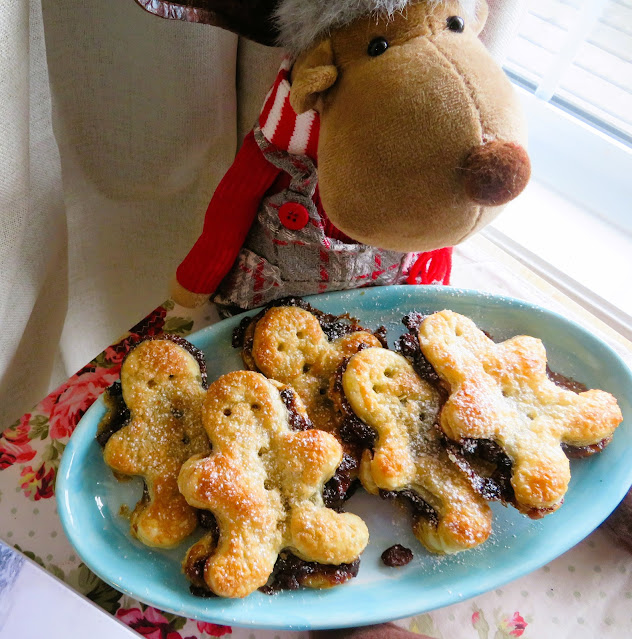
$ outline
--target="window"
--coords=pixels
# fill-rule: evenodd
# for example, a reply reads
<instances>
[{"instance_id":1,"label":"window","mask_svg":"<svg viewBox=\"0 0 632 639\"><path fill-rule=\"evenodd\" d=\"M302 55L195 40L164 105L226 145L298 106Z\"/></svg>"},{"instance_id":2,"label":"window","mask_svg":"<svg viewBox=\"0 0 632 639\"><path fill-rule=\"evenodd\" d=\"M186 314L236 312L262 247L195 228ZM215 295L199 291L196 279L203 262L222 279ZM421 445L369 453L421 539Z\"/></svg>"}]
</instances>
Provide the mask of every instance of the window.
<instances>
[{"instance_id":1,"label":"window","mask_svg":"<svg viewBox=\"0 0 632 639\"><path fill-rule=\"evenodd\" d=\"M632 201L632 0L527 0L527 9L505 63L506 72L516 85L521 96L529 124L529 149L533 166L533 181L525 194L516 200L486 233L489 238L539 272L625 335L632 339Z\"/></svg>"},{"instance_id":2,"label":"window","mask_svg":"<svg viewBox=\"0 0 632 639\"><path fill-rule=\"evenodd\" d=\"M561 107L628 144L632 141L632 18L632 0L532 0L506 63L506 69L516 82L532 90L538 98Z\"/></svg>"}]
</instances>

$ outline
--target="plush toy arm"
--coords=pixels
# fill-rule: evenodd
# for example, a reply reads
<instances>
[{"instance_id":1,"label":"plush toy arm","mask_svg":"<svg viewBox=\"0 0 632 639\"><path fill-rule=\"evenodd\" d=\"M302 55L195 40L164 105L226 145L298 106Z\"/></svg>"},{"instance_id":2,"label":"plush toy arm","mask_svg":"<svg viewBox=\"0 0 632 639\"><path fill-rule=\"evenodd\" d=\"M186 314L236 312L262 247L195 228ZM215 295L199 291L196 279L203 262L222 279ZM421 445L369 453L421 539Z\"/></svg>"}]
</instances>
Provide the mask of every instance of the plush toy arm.
<instances>
[{"instance_id":1,"label":"plush toy arm","mask_svg":"<svg viewBox=\"0 0 632 639\"><path fill-rule=\"evenodd\" d=\"M198 305L214 292L233 264L251 226L262 198L277 177L279 170L265 159L254 138L252 130L245 139L233 163L218 186L207 209L203 230L199 238L176 272L177 283L172 288L172 297L179 303L189 306Z\"/></svg>"}]
</instances>

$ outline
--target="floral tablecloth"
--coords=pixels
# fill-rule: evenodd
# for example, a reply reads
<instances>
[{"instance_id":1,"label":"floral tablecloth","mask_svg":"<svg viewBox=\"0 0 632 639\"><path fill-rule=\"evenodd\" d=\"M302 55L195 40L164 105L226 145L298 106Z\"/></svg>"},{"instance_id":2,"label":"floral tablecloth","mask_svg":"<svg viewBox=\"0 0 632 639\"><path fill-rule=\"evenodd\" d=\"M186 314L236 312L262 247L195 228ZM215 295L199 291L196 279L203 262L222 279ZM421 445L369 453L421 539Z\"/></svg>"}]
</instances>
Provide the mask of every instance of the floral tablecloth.
<instances>
[{"instance_id":1,"label":"floral tablecloth","mask_svg":"<svg viewBox=\"0 0 632 639\"><path fill-rule=\"evenodd\" d=\"M79 419L105 388L118 378L122 358L132 345L144 338L165 332L186 335L219 319L210 304L192 312L167 301L135 326L122 339L105 350L0 435L0 537L142 635L154 639L179 639L229 636L238 639L297 639L308 636L305 632L261 631L197 622L160 611L120 593L91 573L76 555L65 536L58 517L54 492L55 478L64 449ZM409 629L437 639L500 639L514 637L545 639L617 638L628 635L632 624L632 553L619 546L606 531L600 528L581 543L551 563L525 577L475 599L398 622ZM517 296L556 310L596 329L594 321L549 287L480 239L455 252L455 285ZM602 334L630 364L632 355L624 341Z\"/></svg>"}]
</instances>

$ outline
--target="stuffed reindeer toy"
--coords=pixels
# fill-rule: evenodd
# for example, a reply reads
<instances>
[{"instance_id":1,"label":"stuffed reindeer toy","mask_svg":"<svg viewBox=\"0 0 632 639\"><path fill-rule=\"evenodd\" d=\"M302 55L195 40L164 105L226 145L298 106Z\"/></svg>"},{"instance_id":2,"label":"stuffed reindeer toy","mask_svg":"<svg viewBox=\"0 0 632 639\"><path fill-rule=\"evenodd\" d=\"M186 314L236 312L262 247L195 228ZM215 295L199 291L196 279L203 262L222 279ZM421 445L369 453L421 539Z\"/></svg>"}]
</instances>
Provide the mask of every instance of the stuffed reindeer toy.
<instances>
[{"instance_id":1,"label":"stuffed reindeer toy","mask_svg":"<svg viewBox=\"0 0 632 639\"><path fill-rule=\"evenodd\" d=\"M221 308L236 311L253 308L287 295L304 295L376 285L449 283L452 247L480 230L526 187L530 174L522 116L510 83L478 38L488 16L485 0L191 0L183 3L137 0L144 8L163 17L215 24L261 42L285 47L287 53L253 130L248 134L233 163L216 190L207 211L202 234L177 271L172 298L186 306L195 306L211 296Z\"/></svg>"}]
</instances>

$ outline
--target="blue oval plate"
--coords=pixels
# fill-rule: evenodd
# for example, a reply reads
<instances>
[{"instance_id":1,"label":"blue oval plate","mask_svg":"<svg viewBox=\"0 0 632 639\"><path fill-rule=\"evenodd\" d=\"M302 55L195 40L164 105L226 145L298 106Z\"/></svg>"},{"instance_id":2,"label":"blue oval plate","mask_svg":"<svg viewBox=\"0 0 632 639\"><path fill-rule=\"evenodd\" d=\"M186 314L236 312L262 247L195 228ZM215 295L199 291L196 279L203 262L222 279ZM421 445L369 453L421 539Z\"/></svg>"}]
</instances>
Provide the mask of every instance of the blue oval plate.
<instances>
[{"instance_id":1,"label":"blue oval plate","mask_svg":"<svg viewBox=\"0 0 632 639\"><path fill-rule=\"evenodd\" d=\"M529 573L572 547L602 522L625 495L632 482L632 466L628 461L632 443L632 373L611 348L580 326L552 312L520 301L458 289L435 287L388 287L322 295L308 300L315 306L332 314L351 313L369 328L387 325L390 343L402 333L401 317L412 310L429 313L448 308L467 315L498 340L524 333L543 339L552 369L616 396L625 417L608 449L590 459L572 461L572 480L563 507L540 521L532 521L513 510L494 504L494 533L482 547L451 557L436 557L426 552L413 536L406 515L395 507L360 491L350 500L348 509L366 519L372 540L363 555L358 577L348 584L326 591L303 590L270 596L257 592L242 600L203 599L192 596L179 566L189 544L168 552L146 548L128 534L129 521L119 515L121 504L133 508L142 493L142 481L118 483L105 465L95 437L98 423L106 410L100 398L82 418L64 453L57 481L58 510L68 538L89 568L117 589L162 610L205 621L230 625L295 630L344 627L368 624L414 615L473 597ZM243 367L238 350L231 348L231 333L243 316L237 316L202 330L188 338L206 354L210 379ZM396 542L414 549L415 559L403 569L385 568L379 554Z\"/></svg>"}]
</instances>

